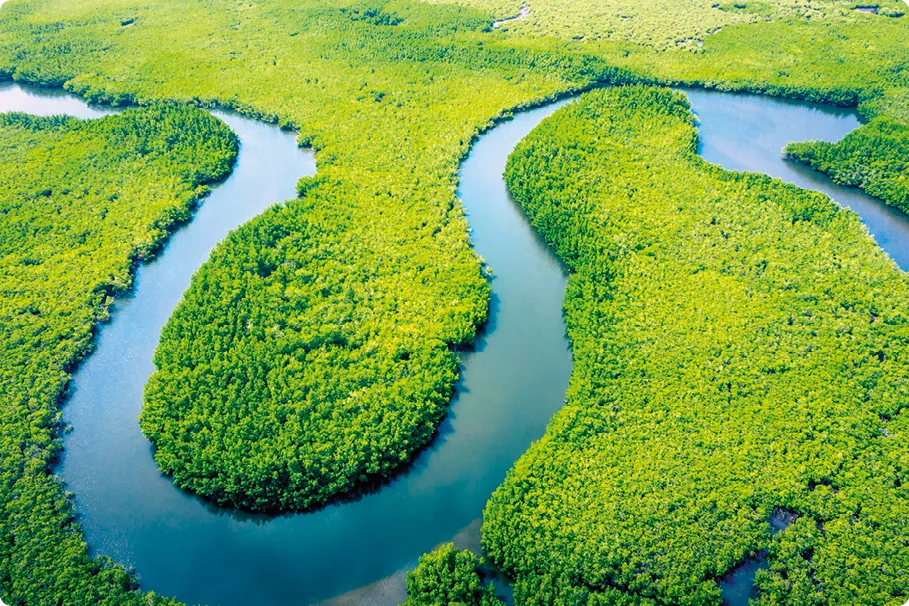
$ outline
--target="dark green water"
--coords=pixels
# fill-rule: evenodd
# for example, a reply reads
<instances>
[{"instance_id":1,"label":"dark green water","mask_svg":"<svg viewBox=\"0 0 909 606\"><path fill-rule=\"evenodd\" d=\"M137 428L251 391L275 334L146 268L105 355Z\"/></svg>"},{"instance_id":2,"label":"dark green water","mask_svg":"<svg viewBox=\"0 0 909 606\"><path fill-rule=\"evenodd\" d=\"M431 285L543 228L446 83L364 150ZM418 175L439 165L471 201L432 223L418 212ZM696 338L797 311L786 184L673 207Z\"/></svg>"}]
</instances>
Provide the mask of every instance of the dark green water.
<instances>
[{"instance_id":1,"label":"dark green water","mask_svg":"<svg viewBox=\"0 0 909 606\"><path fill-rule=\"evenodd\" d=\"M292 136L273 127L219 113L241 138L241 154L235 173L210 196L189 225L175 233L159 258L139 270L135 292L117 303L110 322L100 332L96 350L77 371L64 416L74 429L66 438L64 458L58 470L76 496L76 503L90 548L136 568L144 588L189 602L230 606L304 604L326 601L336 604L398 604L403 597L403 575L420 554L449 539L477 549L481 509L510 466L544 430L547 422L562 404L572 363L561 312L566 275L509 197L500 176L512 147L557 106L524 112L493 129L476 143L462 167L459 193L468 213L475 247L495 271L490 321L471 352L462 354L463 372L455 400L436 440L401 477L376 494L314 513L268 518L214 508L180 491L158 472L136 421L160 330L199 265L226 233L276 201L293 196L296 179L315 170L312 157L296 148ZM905 216L854 190L836 187L815 173L782 161L778 150L788 141L815 138L837 140L859 124L851 112L735 95L691 92L692 105L702 120L704 158L734 169L760 170L814 189L832 188L835 198L861 212L878 241L898 260L904 258L909 226ZM40 93L0 85L0 110L96 116L99 112L62 93ZM746 574L737 586L750 586Z\"/></svg>"}]
</instances>

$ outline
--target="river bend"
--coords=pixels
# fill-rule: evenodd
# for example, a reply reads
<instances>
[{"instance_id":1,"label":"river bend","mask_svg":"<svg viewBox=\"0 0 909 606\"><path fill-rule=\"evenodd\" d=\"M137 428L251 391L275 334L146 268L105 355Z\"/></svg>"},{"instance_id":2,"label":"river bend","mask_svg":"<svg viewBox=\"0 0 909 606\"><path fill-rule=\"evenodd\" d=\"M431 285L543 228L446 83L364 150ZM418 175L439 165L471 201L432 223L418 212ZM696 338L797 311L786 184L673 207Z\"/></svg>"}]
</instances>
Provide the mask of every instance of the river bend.
<instances>
[{"instance_id":1,"label":"river bend","mask_svg":"<svg viewBox=\"0 0 909 606\"><path fill-rule=\"evenodd\" d=\"M549 419L563 404L572 360L561 313L566 278L564 270L509 197L501 175L513 146L565 101L524 112L492 129L477 141L461 168L459 195L467 211L475 247L495 271L489 323L478 337L473 351L461 355L463 377L438 437L408 471L377 493L313 513L268 517L215 508L180 490L157 471L149 444L137 427L144 385L153 370L152 356L162 327L212 247L229 232L275 202L293 197L297 178L315 172L314 158L297 147L292 134L229 113L215 112L240 136L241 150L234 172L200 207L192 222L174 233L157 259L139 269L133 293L115 302L110 321L100 329L95 352L77 369L63 417L74 429L66 436L64 456L57 471L75 494L77 510L92 553L103 553L137 570L143 587L190 603L282 605L316 603L393 605L403 600L403 574L421 554L448 540L477 549L482 508L513 462L542 434ZM701 122L701 154L728 169L761 171L828 195L859 212L873 237L904 269L909 267L909 217L856 190L837 186L815 171L781 159L780 148L791 140L839 139L860 124L852 111L729 93L686 91ZM35 114L63 113L89 119L108 113L64 93L0 84L0 111L23 111ZM729 604L745 604L731 593Z\"/></svg>"}]
</instances>

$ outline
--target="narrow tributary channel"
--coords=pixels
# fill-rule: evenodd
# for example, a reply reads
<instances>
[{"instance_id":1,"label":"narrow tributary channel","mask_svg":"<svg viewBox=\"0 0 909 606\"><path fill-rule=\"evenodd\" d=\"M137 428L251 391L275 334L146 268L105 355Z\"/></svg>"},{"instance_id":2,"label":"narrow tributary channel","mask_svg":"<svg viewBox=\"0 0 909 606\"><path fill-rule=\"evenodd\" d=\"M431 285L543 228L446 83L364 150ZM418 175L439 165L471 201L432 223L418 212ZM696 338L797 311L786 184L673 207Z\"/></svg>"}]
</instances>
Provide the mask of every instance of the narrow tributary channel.
<instances>
[{"instance_id":1,"label":"narrow tributary channel","mask_svg":"<svg viewBox=\"0 0 909 606\"><path fill-rule=\"evenodd\" d=\"M233 115L216 112L241 138L241 154L232 176L214 190L189 224L175 233L157 260L140 268L133 294L117 302L110 322L100 329L95 351L77 370L63 416L74 429L66 435L64 457L58 470L76 496L76 505L90 549L137 569L143 588L193 603L228 606L308 604L328 600L336 604L398 604L403 597L403 573L423 553L448 539L476 549L483 506L510 466L544 430L549 419L562 405L571 368L571 356L561 312L566 278L564 270L509 197L501 177L508 154L520 140L561 103L517 114L479 139L462 166L459 194L468 213L475 248L495 271L490 319L472 351L462 354L463 375L449 413L436 440L403 475L377 493L313 513L273 517L248 515L217 508L179 490L156 470L150 447L137 425L144 385L153 368L152 357L161 329L200 264L227 233L274 203L292 197L297 178L315 172L313 157L297 148L290 133ZM852 189L837 187L816 173L780 160L780 148L790 140L838 139L858 125L853 112L746 96L690 91L693 107L701 118L704 158L736 170L759 170L829 194L860 212L877 239L903 267L909 260L909 219ZM103 113L64 93L31 90L7 84L0 87L0 110L96 117Z\"/></svg>"}]
</instances>

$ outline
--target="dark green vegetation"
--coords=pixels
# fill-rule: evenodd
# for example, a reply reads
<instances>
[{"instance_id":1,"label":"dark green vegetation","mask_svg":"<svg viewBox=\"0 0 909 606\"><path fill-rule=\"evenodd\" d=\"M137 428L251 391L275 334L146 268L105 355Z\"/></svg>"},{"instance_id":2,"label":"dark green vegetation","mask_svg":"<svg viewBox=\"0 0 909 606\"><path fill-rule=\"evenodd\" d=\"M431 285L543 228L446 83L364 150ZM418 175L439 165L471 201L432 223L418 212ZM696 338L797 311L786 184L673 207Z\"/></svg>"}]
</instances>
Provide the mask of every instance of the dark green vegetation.
<instances>
[{"instance_id":1,"label":"dark green vegetation","mask_svg":"<svg viewBox=\"0 0 909 606\"><path fill-rule=\"evenodd\" d=\"M497 598L493 583L484 584L480 572L481 560L468 550L458 550L450 543L441 546L434 551L421 557L417 567L407 575L407 584L408 598L402 606L428 606L451 605L476 606L500 606L504 603Z\"/></svg>"},{"instance_id":2,"label":"dark green vegetation","mask_svg":"<svg viewBox=\"0 0 909 606\"><path fill-rule=\"evenodd\" d=\"M91 350L94 327L106 318L112 298L130 288L134 264L151 256L173 226L187 219L209 182L228 175L237 153L237 140L224 124L200 110L161 105L89 122L66 118L37 118L16 114L0 115L0 326L0 505L0 594L8 605L163 603L153 596L139 594L130 575L107 559L90 559L62 484L47 471L61 449L58 407L75 364Z\"/></svg>"},{"instance_id":3,"label":"dark green vegetation","mask_svg":"<svg viewBox=\"0 0 909 606\"><path fill-rule=\"evenodd\" d=\"M840 142L835 144L819 141L789 144L786 149L787 155L828 174L838 183L859 187L905 212L909 212L909 125L889 117L880 117L847 136Z\"/></svg>"},{"instance_id":4,"label":"dark green vegetation","mask_svg":"<svg viewBox=\"0 0 909 606\"><path fill-rule=\"evenodd\" d=\"M572 271L564 305L575 359L567 403L540 440L519 461L487 506L483 542L493 562L515 577L518 603L720 604L716 579L757 550L769 549L771 571L759 573L760 604L903 604L908 594L909 546L903 525L909 510L905 405L909 389L909 321L905 301L909 279L878 249L854 214L842 210L826 197L755 174L726 172L697 156L697 132L684 95L657 88L628 87L592 92L548 119L520 144L509 160L505 178L518 203ZM796 515L788 529L772 538L768 520L776 509Z\"/></svg>"}]
</instances>

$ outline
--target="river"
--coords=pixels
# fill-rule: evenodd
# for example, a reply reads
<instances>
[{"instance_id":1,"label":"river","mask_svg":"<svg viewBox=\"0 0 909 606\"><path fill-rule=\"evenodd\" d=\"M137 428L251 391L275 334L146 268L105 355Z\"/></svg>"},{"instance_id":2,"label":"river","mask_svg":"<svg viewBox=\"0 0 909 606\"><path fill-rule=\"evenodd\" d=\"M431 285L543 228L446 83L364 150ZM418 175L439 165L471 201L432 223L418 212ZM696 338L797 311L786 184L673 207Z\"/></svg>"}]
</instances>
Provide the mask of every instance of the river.
<instances>
[{"instance_id":1,"label":"river","mask_svg":"<svg viewBox=\"0 0 909 606\"><path fill-rule=\"evenodd\" d=\"M213 507L181 491L157 471L148 442L137 427L143 387L153 368L152 357L161 329L198 267L224 235L274 202L292 197L297 178L315 171L313 156L296 148L293 134L230 114L215 112L240 136L241 150L235 171L201 206L192 222L175 232L158 258L139 269L133 294L116 302L110 322L101 328L94 353L76 371L63 417L74 429L67 436L59 472L76 496L76 505L90 549L136 568L143 588L191 603L277 605L318 603L391 605L403 600L403 576L419 555L448 540L478 549L480 517L484 504L515 460L543 433L547 422L563 403L572 360L561 313L566 277L563 269L509 197L501 177L507 157L515 144L563 102L521 113L481 136L462 165L459 195L468 213L474 246L495 271L489 323L478 337L473 351L461 354L462 378L438 437L404 474L377 493L313 513L271 517L243 514ZM708 160L735 170L758 170L828 194L859 212L880 244L905 268L909 259L909 219L855 189L837 187L816 172L781 159L780 148L790 140L839 139L860 124L852 111L743 95L687 91L701 122L702 154ZM0 87L0 109L97 117L105 112L63 93L31 90L7 84ZM727 591L730 604L744 604ZM737 582L747 592L749 580Z\"/></svg>"}]
</instances>

